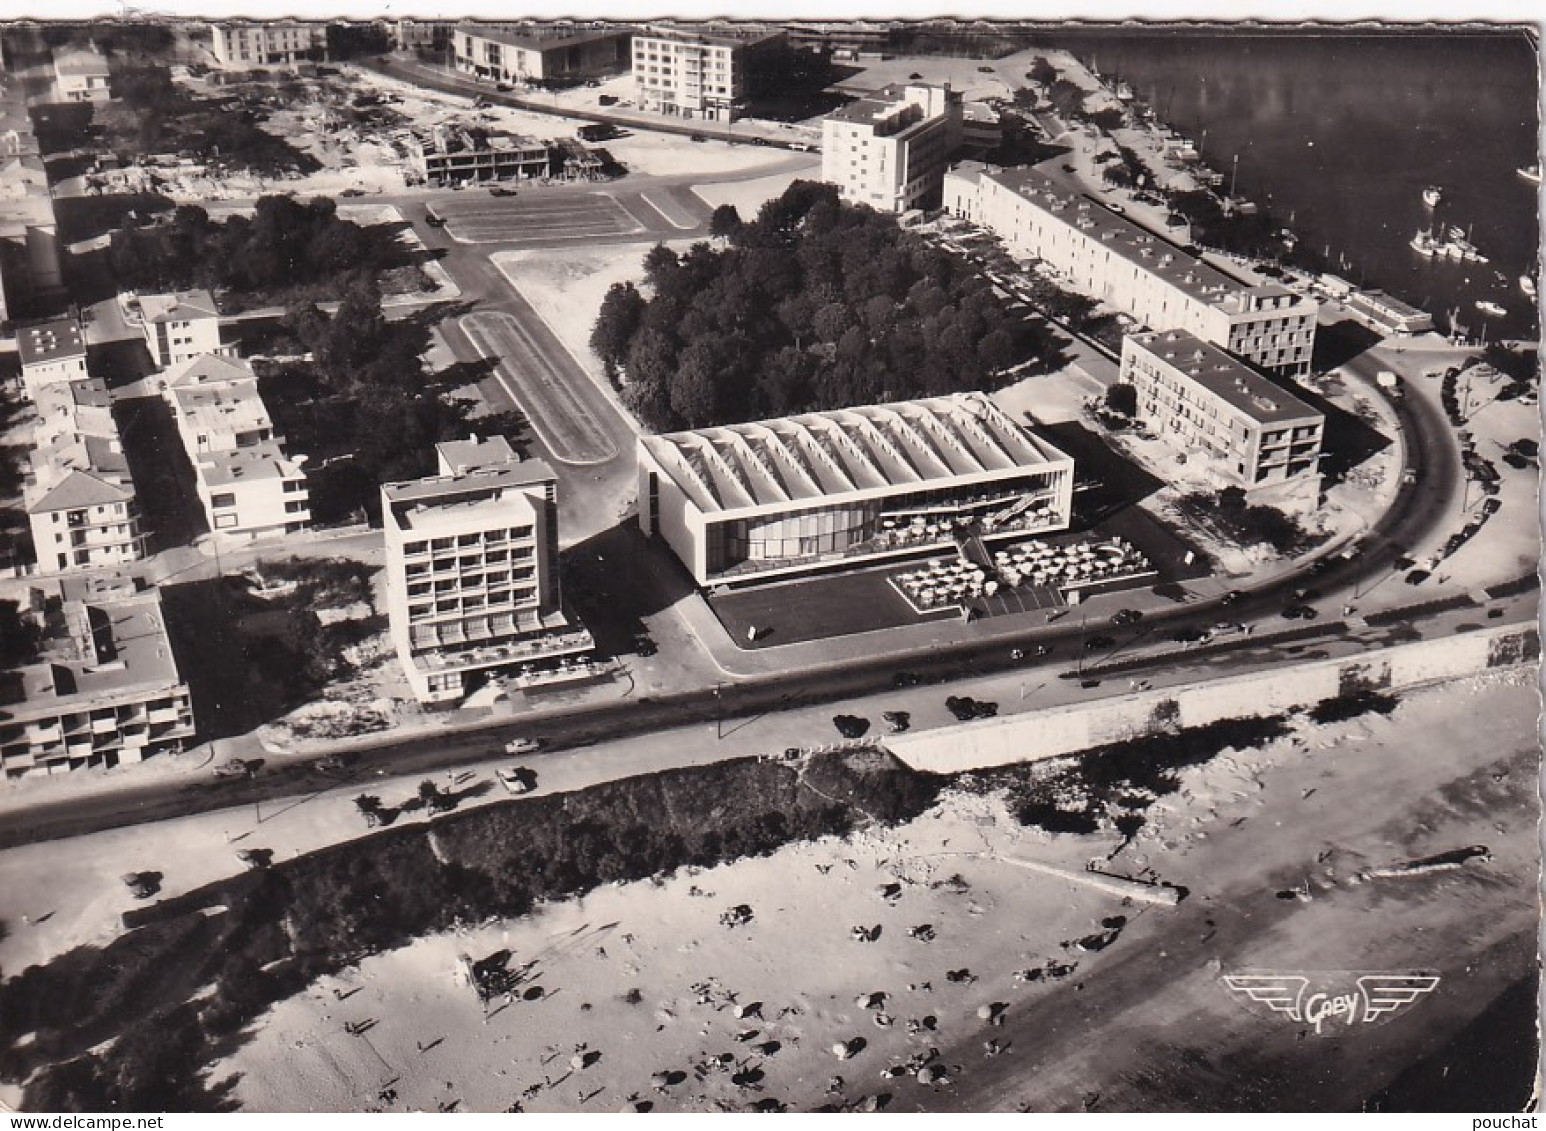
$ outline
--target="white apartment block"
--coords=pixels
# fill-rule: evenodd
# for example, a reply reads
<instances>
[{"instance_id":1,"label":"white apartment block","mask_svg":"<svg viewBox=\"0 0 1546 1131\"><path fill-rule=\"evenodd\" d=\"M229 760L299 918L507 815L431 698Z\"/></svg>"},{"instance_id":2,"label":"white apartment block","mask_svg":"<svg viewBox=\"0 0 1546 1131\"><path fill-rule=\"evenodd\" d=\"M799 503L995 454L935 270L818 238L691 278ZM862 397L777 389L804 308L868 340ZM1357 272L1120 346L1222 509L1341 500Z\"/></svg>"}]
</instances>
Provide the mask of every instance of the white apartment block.
<instances>
[{"instance_id":1,"label":"white apartment block","mask_svg":"<svg viewBox=\"0 0 1546 1131\"><path fill-rule=\"evenodd\" d=\"M747 100L762 91L769 62L788 49L784 32L754 26L729 24L698 27L653 25L633 33L631 52L636 104L642 110L692 119L732 122L745 114Z\"/></svg>"},{"instance_id":2,"label":"white apartment block","mask_svg":"<svg viewBox=\"0 0 1546 1131\"><path fill-rule=\"evenodd\" d=\"M516 674L593 650L591 635L564 615L559 589L556 477L542 460L520 460L502 437L437 445L439 475L423 479L385 484L382 489L388 608L394 644L416 697L427 704L459 701L495 674Z\"/></svg>"},{"instance_id":3,"label":"white apartment block","mask_svg":"<svg viewBox=\"0 0 1546 1131\"><path fill-rule=\"evenodd\" d=\"M28 515L38 568L45 573L74 571L129 564L144 557L144 537L140 530L136 493L119 440L79 434L62 436L33 452L33 481L24 488L24 505Z\"/></svg>"},{"instance_id":4,"label":"white apartment block","mask_svg":"<svg viewBox=\"0 0 1546 1131\"><path fill-rule=\"evenodd\" d=\"M279 67L292 69L297 63L325 60L327 44L326 25L291 21L265 23L219 23L212 25L214 58L221 69L238 70Z\"/></svg>"},{"instance_id":5,"label":"white apartment block","mask_svg":"<svg viewBox=\"0 0 1546 1131\"><path fill-rule=\"evenodd\" d=\"M887 87L835 110L823 121L822 180L838 186L845 201L895 213L937 204L948 162L961 145L963 104L960 94L947 87L909 84Z\"/></svg>"},{"instance_id":6,"label":"white apartment block","mask_svg":"<svg viewBox=\"0 0 1546 1131\"><path fill-rule=\"evenodd\" d=\"M16 343L21 366L23 386L29 398L36 401L42 390L49 386L82 380L88 377L86 344L79 323L73 319L60 319L45 324L21 328L16 331Z\"/></svg>"},{"instance_id":7,"label":"white apartment block","mask_svg":"<svg viewBox=\"0 0 1546 1131\"><path fill-rule=\"evenodd\" d=\"M581 28L570 25L490 25L464 24L456 27L452 39L458 71L503 82L522 82L588 79L621 72L629 65L631 30L624 28Z\"/></svg>"},{"instance_id":8,"label":"white apartment block","mask_svg":"<svg viewBox=\"0 0 1546 1131\"><path fill-rule=\"evenodd\" d=\"M303 458L287 456L249 366L241 360L203 356L175 366L163 375L164 392L185 450L194 468L197 492L212 534L222 542L247 541L266 536L298 532L310 524L309 496Z\"/></svg>"},{"instance_id":9,"label":"white apartment block","mask_svg":"<svg viewBox=\"0 0 1546 1131\"><path fill-rule=\"evenodd\" d=\"M104 382L96 377L51 384L40 389L34 401L39 420L33 432L34 448L48 447L58 442L60 437L76 435L118 439L117 425L112 415L112 398Z\"/></svg>"},{"instance_id":10,"label":"white apartment block","mask_svg":"<svg viewBox=\"0 0 1546 1131\"><path fill-rule=\"evenodd\" d=\"M1138 416L1188 457L1202 459L1218 484L1251 490L1316 475L1324 434L1324 415L1229 354L1187 332L1176 330L1128 335L1124 340L1119 380L1136 388Z\"/></svg>"},{"instance_id":11,"label":"white apartment block","mask_svg":"<svg viewBox=\"0 0 1546 1131\"><path fill-rule=\"evenodd\" d=\"M217 355L232 352L221 345L219 315L212 295L205 289L166 294L146 295L139 299L145 339L156 369L163 369L205 354Z\"/></svg>"},{"instance_id":12,"label":"white apartment block","mask_svg":"<svg viewBox=\"0 0 1546 1131\"><path fill-rule=\"evenodd\" d=\"M67 102L105 102L111 99L108 61L102 53L93 46L88 48L62 48L54 53L55 83L61 99Z\"/></svg>"},{"instance_id":13,"label":"white apartment block","mask_svg":"<svg viewBox=\"0 0 1546 1131\"><path fill-rule=\"evenodd\" d=\"M132 582L116 578L71 578L29 588L22 614L44 631L37 660L0 675L0 771L8 779L135 763L154 754L182 750L195 736L191 699L172 652L157 591L136 592Z\"/></svg>"},{"instance_id":14,"label":"white apartment block","mask_svg":"<svg viewBox=\"0 0 1546 1131\"><path fill-rule=\"evenodd\" d=\"M1310 373L1318 304L1277 285L1255 285L1238 280L1033 167L991 171L980 165L964 164L944 177L944 207L951 213L990 229L1002 238L1011 254L1039 259L1066 278L1073 289L1125 313L1153 330L1186 330L1275 375L1296 376Z\"/></svg>"}]
</instances>

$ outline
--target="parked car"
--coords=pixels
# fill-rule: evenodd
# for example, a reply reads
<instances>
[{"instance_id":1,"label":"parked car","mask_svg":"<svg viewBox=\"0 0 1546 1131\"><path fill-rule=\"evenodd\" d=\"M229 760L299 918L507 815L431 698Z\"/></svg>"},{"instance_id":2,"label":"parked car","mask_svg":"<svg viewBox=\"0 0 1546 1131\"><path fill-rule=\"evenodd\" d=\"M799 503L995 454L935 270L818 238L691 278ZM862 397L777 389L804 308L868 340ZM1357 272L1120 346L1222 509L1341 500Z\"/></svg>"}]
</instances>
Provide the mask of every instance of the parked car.
<instances>
[{"instance_id":1,"label":"parked car","mask_svg":"<svg viewBox=\"0 0 1546 1131\"><path fill-rule=\"evenodd\" d=\"M704 143L708 141L707 137L701 134L695 133L691 135L690 140L695 143Z\"/></svg>"},{"instance_id":2,"label":"parked car","mask_svg":"<svg viewBox=\"0 0 1546 1131\"><path fill-rule=\"evenodd\" d=\"M425 222L428 226L435 227L444 227L446 220L432 212L426 212Z\"/></svg>"},{"instance_id":3,"label":"parked car","mask_svg":"<svg viewBox=\"0 0 1546 1131\"><path fill-rule=\"evenodd\" d=\"M512 197L517 195L517 190L512 189L501 185L493 185L488 188L490 195L498 197Z\"/></svg>"},{"instance_id":4,"label":"parked car","mask_svg":"<svg viewBox=\"0 0 1546 1131\"><path fill-rule=\"evenodd\" d=\"M905 711L885 711L882 715L883 720L887 723L888 729L893 733L899 733L907 731L910 727L910 713Z\"/></svg>"},{"instance_id":5,"label":"parked car","mask_svg":"<svg viewBox=\"0 0 1546 1131\"><path fill-rule=\"evenodd\" d=\"M504 93L513 91L514 88L508 83L500 82L495 85L496 91Z\"/></svg>"},{"instance_id":6,"label":"parked car","mask_svg":"<svg viewBox=\"0 0 1546 1131\"><path fill-rule=\"evenodd\" d=\"M1120 627L1138 623L1144 617L1141 611L1134 609L1127 608L1118 611L1111 619L1113 625Z\"/></svg>"},{"instance_id":7,"label":"parked car","mask_svg":"<svg viewBox=\"0 0 1546 1131\"><path fill-rule=\"evenodd\" d=\"M517 738L509 741L504 745L505 754L516 755L534 752L540 748L541 744L539 740L528 738Z\"/></svg>"},{"instance_id":8,"label":"parked car","mask_svg":"<svg viewBox=\"0 0 1546 1131\"><path fill-rule=\"evenodd\" d=\"M1285 618L1293 620L1314 620L1318 615L1318 611L1312 606L1304 604L1294 604L1285 608L1282 613Z\"/></svg>"},{"instance_id":9,"label":"parked car","mask_svg":"<svg viewBox=\"0 0 1546 1131\"><path fill-rule=\"evenodd\" d=\"M365 195L364 191L358 188L352 187L341 191L340 196L348 198L359 197Z\"/></svg>"}]
</instances>

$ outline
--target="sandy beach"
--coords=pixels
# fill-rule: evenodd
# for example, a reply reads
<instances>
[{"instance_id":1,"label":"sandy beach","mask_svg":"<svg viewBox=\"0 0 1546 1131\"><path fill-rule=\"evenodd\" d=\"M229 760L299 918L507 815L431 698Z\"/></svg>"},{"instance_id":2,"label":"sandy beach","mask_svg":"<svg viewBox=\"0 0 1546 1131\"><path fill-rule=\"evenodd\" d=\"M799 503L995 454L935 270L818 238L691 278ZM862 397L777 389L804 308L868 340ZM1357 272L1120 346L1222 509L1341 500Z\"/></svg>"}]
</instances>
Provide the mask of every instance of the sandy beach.
<instances>
[{"instance_id":1,"label":"sandy beach","mask_svg":"<svg viewBox=\"0 0 1546 1131\"><path fill-rule=\"evenodd\" d=\"M1409 693L1395 713L1297 731L1259 751L1226 752L1183 775L1182 789L1157 803L1131 846L1113 831L1059 836L1019 826L998 794L956 789L911 824L783 848L769 857L598 890L518 919L437 935L368 960L271 1009L209 1078L237 1077L235 1096L246 1110L743 1110L757 1106L994 1110L1292 1107L1306 1102L1302 1072L1314 1074L1317 1106L1352 1110L1413 1061L1433 1051L1527 970L1534 919L1535 691L1522 672ZM1312 970L1437 969L1444 988L1391 1023L1314 1041L1244 1008L1221 987L1219 973L1257 967ZM1184 886L1188 895L1174 908L1124 898L1081 882L1088 866ZM1468 844L1486 844L1490 858L1427 876L1359 880L1368 869ZM468 963L492 959L508 973L507 991L480 1003ZM1228 1066L1248 1062L1271 1068L1247 1079ZM1022 862L1065 871L1067 879L1018 866Z\"/></svg>"}]
</instances>

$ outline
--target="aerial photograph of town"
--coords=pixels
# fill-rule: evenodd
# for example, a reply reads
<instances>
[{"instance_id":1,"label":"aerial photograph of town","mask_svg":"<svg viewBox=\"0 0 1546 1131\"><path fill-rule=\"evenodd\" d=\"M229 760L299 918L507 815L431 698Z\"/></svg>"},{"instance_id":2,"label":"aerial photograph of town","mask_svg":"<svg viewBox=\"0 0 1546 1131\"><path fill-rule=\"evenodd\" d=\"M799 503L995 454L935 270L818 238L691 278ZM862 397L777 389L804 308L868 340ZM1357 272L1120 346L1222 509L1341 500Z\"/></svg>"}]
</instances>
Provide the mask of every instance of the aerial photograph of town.
<instances>
[{"instance_id":1,"label":"aerial photograph of town","mask_svg":"<svg viewBox=\"0 0 1546 1131\"><path fill-rule=\"evenodd\" d=\"M1295 25L1010 22L1006 19L291 18L138 15L51 21L0 22L0 1116L41 1113L1530 1112L1538 1097L1541 28L1530 23Z\"/></svg>"}]
</instances>

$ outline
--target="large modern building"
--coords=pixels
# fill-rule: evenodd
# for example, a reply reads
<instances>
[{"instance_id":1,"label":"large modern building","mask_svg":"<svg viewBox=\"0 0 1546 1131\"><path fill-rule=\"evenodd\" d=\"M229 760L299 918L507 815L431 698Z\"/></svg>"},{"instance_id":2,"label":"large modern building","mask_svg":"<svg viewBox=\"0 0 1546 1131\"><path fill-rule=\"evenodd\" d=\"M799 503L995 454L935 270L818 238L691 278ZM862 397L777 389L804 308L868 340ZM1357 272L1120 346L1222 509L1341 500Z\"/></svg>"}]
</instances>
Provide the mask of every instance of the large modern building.
<instances>
[{"instance_id":1,"label":"large modern building","mask_svg":"<svg viewBox=\"0 0 1546 1131\"><path fill-rule=\"evenodd\" d=\"M493 132L482 128L444 124L413 131L408 145L409 163L414 183L442 186L491 181L529 179L549 176L554 170L554 152L549 143L520 136Z\"/></svg>"},{"instance_id":2,"label":"large modern building","mask_svg":"<svg viewBox=\"0 0 1546 1131\"><path fill-rule=\"evenodd\" d=\"M195 737L190 691L182 680L170 644L157 591L136 592L132 582L116 578L73 578L30 587L20 614L35 625L42 640L35 660L0 674L0 772L10 779L90 767L109 767L137 762L156 753L180 750Z\"/></svg>"},{"instance_id":3,"label":"large modern building","mask_svg":"<svg viewBox=\"0 0 1546 1131\"><path fill-rule=\"evenodd\" d=\"M111 99L109 66L105 55L94 46L86 48L62 48L54 52L53 60L56 86L62 100L68 102L105 102Z\"/></svg>"},{"instance_id":4,"label":"large modern building","mask_svg":"<svg viewBox=\"0 0 1546 1131\"><path fill-rule=\"evenodd\" d=\"M960 94L946 87L913 83L889 86L836 109L823 120L822 180L838 186L845 201L898 213L917 207L931 207L939 204L942 182L949 161L962 144L963 102Z\"/></svg>"},{"instance_id":5,"label":"large modern building","mask_svg":"<svg viewBox=\"0 0 1546 1131\"><path fill-rule=\"evenodd\" d=\"M382 485L388 606L393 640L414 694L423 703L458 701L494 675L536 669L594 649L591 634L564 614L559 587L556 476L542 460L520 460L502 437L437 444L439 476Z\"/></svg>"},{"instance_id":6,"label":"large modern building","mask_svg":"<svg viewBox=\"0 0 1546 1131\"><path fill-rule=\"evenodd\" d=\"M1185 331L1176 330L1128 335L1124 342L1119 380L1136 388L1138 416L1191 459L1203 459L1217 482L1250 490L1316 476L1324 433L1323 414L1239 360Z\"/></svg>"},{"instance_id":7,"label":"large modern building","mask_svg":"<svg viewBox=\"0 0 1546 1131\"><path fill-rule=\"evenodd\" d=\"M745 24L683 25L651 25L632 34L631 61L637 107L643 110L685 118L729 122L744 116L749 102L770 88L778 78L778 65L789 48L782 30Z\"/></svg>"},{"instance_id":8,"label":"large modern building","mask_svg":"<svg viewBox=\"0 0 1546 1131\"><path fill-rule=\"evenodd\" d=\"M597 78L622 72L629 67L631 28L584 28L568 25L494 26L463 23L454 30L455 67L463 72L504 82L561 82Z\"/></svg>"},{"instance_id":9,"label":"large modern building","mask_svg":"<svg viewBox=\"0 0 1546 1131\"><path fill-rule=\"evenodd\" d=\"M164 392L185 450L195 470L196 489L212 534L222 541L243 541L304 530L310 521L309 495L302 457L289 457L260 394L253 373L244 360L203 356L175 366L163 375Z\"/></svg>"},{"instance_id":10,"label":"large modern building","mask_svg":"<svg viewBox=\"0 0 1546 1131\"><path fill-rule=\"evenodd\" d=\"M640 438L638 449L640 519L643 532L663 538L701 586L741 583L876 560L952 549L959 538L1022 536L1065 529L1070 521L1073 459L1014 422L985 395L970 393Z\"/></svg>"},{"instance_id":11,"label":"large modern building","mask_svg":"<svg viewBox=\"0 0 1546 1131\"><path fill-rule=\"evenodd\" d=\"M1035 167L991 171L978 164L964 164L944 177L944 205L949 212L995 231L1013 254L1037 258L1063 275L1075 289L1128 314L1152 330L1187 330L1271 373L1295 377L1310 372L1318 304L1279 285L1253 285L1242 282L1118 214L1094 198L1070 188Z\"/></svg>"},{"instance_id":12,"label":"large modern building","mask_svg":"<svg viewBox=\"0 0 1546 1131\"><path fill-rule=\"evenodd\" d=\"M302 62L326 60L327 54L327 34L325 24L286 20L273 22L216 23L212 25L213 53L217 66L229 70L245 70L276 67L291 68Z\"/></svg>"},{"instance_id":13,"label":"large modern building","mask_svg":"<svg viewBox=\"0 0 1546 1131\"><path fill-rule=\"evenodd\" d=\"M74 318L66 318L16 330L16 343L21 365L23 386L28 396L35 401L44 387L88 378L86 344L79 324Z\"/></svg>"},{"instance_id":14,"label":"large modern building","mask_svg":"<svg viewBox=\"0 0 1546 1131\"><path fill-rule=\"evenodd\" d=\"M221 354L231 352L221 344L219 314L212 294L207 290L198 290L141 296L139 301L143 333L155 366L162 369L208 354Z\"/></svg>"}]
</instances>

